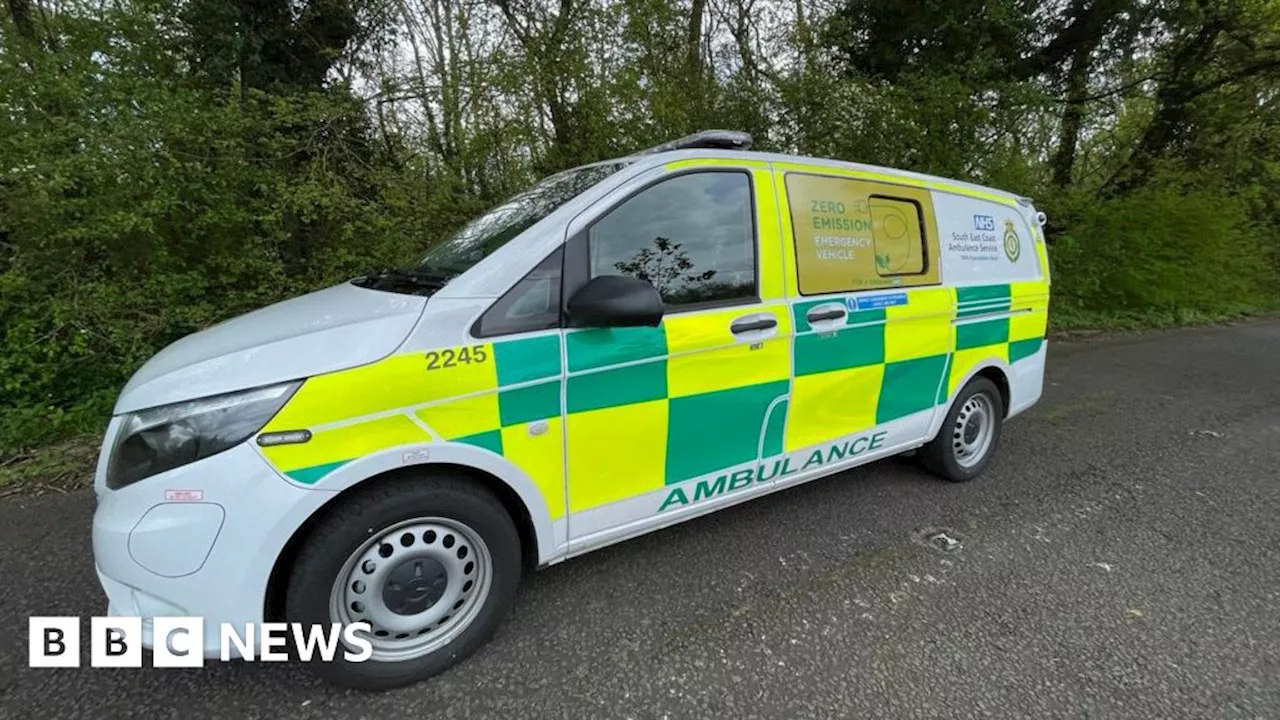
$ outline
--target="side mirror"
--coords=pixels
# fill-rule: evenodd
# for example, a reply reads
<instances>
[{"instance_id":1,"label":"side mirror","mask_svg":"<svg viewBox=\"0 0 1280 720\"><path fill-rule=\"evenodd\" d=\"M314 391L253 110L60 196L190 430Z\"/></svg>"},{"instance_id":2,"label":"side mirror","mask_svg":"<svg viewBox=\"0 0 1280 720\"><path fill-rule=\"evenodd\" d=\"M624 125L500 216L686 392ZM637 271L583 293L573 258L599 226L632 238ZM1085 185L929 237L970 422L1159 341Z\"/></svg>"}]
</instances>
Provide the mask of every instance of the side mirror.
<instances>
[{"instance_id":1,"label":"side mirror","mask_svg":"<svg viewBox=\"0 0 1280 720\"><path fill-rule=\"evenodd\" d=\"M656 326L660 324L665 306L660 295L650 282L632 277L616 275L604 275L591 279L570 298L567 305L569 325L573 327L615 327Z\"/></svg>"}]
</instances>

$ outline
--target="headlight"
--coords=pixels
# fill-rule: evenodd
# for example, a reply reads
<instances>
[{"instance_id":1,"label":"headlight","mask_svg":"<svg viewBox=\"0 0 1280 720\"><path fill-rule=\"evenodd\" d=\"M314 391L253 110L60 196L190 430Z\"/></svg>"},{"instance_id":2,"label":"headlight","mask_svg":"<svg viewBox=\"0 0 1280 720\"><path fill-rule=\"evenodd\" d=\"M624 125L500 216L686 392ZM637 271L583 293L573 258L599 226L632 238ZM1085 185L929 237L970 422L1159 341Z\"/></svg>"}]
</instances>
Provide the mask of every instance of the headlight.
<instances>
[{"instance_id":1,"label":"headlight","mask_svg":"<svg viewBox=\"0 0 1280 720\"><path fill-rule=\"evenodd\" d=\"M119 489L150 476L211 456L239 444L261 429L289 399L302 383L297 381L272 386L208 397L131 413L124 418L108 465L106 484L108 488Z\"/></svg>"}]
</instances>

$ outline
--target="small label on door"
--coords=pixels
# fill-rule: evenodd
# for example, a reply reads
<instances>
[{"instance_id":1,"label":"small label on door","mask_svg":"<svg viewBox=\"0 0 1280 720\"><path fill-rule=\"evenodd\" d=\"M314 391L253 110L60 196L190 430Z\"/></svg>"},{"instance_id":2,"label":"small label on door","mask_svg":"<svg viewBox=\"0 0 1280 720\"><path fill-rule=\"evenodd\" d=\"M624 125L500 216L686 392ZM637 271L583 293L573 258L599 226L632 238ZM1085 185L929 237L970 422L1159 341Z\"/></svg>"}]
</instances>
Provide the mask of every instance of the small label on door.
<instances>
[{"instance_id":1,"label":"small label on door","mask_svg":"<svg viewBox=\"0 0 1280 720\"><path fill-rule=\"evenodd\" d=\"M879 309L908 304L908 295L904 292L851 297L847 299L848 308L853 311Z\"/></svg>"}]
</instances>

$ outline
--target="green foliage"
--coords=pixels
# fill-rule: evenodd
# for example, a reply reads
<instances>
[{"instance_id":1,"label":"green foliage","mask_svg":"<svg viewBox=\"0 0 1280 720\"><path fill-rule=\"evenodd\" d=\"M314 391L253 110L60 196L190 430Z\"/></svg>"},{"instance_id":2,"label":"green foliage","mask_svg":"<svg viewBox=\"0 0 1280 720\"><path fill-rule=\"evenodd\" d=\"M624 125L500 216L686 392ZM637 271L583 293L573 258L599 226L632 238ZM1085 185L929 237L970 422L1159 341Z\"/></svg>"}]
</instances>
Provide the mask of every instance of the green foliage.
<instances>
[{"instance_id":1,"label":"green foliage","mask_svg":"<svg viewBox=\"0 0 1280 720\"><path fill-rule=\"evenodd\" d=\"M1033 197L1049 215L1055 326L1176 324L1277 307L1280 293L1280 5L1271 0L840 1L833 6L805 0L505 0L372 3L361 0L127 0L110 4L8 0L0 14L0 468L26 448L101 431L119 388L146 359L177 338L248 310L419 255L446 232L552 171L623 154L703 128L722 127L752 132L758 148L880 164L989 184Z\"/></svg>"},{"instance_id":2,"label":"green foliage","mask_svg":"<svg viewBox=\"0 0 1280 720\"><path fill-rule=\"evenodd\" d=\"M1230 312L1265 306L1273 296L1275 272L1264 233L1249 217L1243 200L1216 189L1207 181L1180 183L1167 179L1123 197L1100 200L1090 194L1073 195L1060 209L1068 230L1057 239L1051 251L1056 310L1083 312L1088 310L1127 311L1154 310L1164 312L1201 311L1211 313Z\"/></svg>"},{"instance_id":3,"label":"green foliage","mask_svg":"<svg viewBox=\"0 0 1280 720\"><path fill-rule=\"evenodd\" d=\"M910 74L961 74L986 79L998 72L1008 73L1023 60L1019 52L1035 29L1035 3L1013 0L924 0L906 5L896 0L849 0L827 25L828 38L849 68L870 77L896 80Z\"/></svg>"},{"instance_id":4,"label":"green foliage","mask_svg":"<svg viewBox=\"0 0 1280 720\"><path fill-rule=\"evenodd\" d=\"M395 168L375 146L363 105L341 87L301 90L281 95L254 90L203 87L203 77L186 84L170 48L154 33L156 18L141 10L68 25L68 43L55 53L0 53L0 106L12 109L0 118L0 258L0 415L0 454L81 430L100 431L114 394L135 368L169 342L226 318L421 252L439 232L460 221L468 206L424 180L422 170L408 163Z\"/></svg>"}]
</instances>

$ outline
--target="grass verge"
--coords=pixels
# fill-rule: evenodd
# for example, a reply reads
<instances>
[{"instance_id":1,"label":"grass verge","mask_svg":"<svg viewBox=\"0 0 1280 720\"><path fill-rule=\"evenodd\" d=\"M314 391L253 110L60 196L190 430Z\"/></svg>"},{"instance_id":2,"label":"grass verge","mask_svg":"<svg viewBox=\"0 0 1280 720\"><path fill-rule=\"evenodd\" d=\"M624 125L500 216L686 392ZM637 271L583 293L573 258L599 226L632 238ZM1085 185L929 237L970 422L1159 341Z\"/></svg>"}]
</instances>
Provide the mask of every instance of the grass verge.
<instances>
[{"instance_id":1,"label":"grass verge","mask_svg":"<svg viewBox=\"0 0 1280 720\"><path fill-rule=\"evenodd\" d=\"M0 498L20 493L41 494L66 491L89 486L92 482L101 440L100 436L81 436L27 451L16 453L0 459Z\"/></svg>"},{"instance_id":2,"label":"grass verge","mask_svg":"<svg viewBox=\"0 0 1280 720\"><path fill-rule=\"evenodd\" d=\"M1092 337L1126 332L1206 326L1237 321L1280 317L1280 308L1260 308L1250 306L1217 310L1171 309L1123 310L1077 310L1065 307L1051 307L1049 315L1049 334L1058 339L1070 339Z\"/></svg>"}]
</instances>

